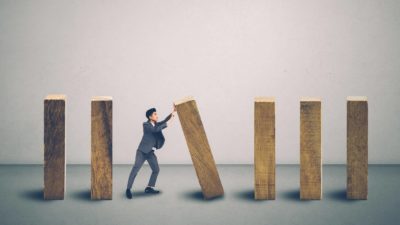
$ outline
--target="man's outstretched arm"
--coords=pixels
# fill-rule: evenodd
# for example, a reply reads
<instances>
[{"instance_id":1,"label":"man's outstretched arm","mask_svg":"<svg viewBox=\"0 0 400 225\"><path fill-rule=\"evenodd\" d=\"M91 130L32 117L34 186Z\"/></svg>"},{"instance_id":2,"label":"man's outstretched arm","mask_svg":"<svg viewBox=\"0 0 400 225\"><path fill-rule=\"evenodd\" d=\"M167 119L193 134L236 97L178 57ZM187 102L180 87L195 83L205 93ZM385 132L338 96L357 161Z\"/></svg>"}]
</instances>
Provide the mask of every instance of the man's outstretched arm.
<instances>
[{"instance_id":1,"label":"man's outstretched arm","mask_svg":"<svg viewBox=\"0 0 400 225\"><path fill-rule=\"evenodd\" d=\"M167 123L158 124L155 126L152 125L147 123L144 123L144 130L145 132L149 132L153 133L158 132L167 127Z\"/></svg>"},{"instance_id":2,"label":"man's outstretched arm","mask_svg":"<svg viewBox=\"0 0 400 225\"><path fill-rule=\"evenodd\" d=\"M163 120L158 123L162 124L160 123L165 123L171 119L174 115L175 111L176 113L176 108L174 104L173 107L173 111Z\"/></svg>"},{"instance_id":3,"label":"man's outstretched arm","mask_svg":"<svg viewBox=\"0 0 400 225\"><path fill-rule=\"evenodd\" d=\"M165 119L159 122L161 125L161 123L165 123L171 119L173 113L170 113Z\"/></svg>"}]
</instances>

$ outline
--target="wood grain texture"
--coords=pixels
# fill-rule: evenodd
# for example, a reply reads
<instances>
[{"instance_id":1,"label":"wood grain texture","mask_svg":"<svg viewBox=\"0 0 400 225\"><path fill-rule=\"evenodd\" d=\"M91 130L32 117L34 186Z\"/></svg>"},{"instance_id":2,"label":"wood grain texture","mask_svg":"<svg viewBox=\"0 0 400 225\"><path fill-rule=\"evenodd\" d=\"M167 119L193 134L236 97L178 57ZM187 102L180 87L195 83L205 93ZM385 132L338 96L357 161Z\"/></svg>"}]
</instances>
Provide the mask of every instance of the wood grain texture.
<instances>
[{"instance_id":1,"label":"wood grain texture","mask_svg":"<svg viewBox=\"0 0 400 225\"><path fill-rule=\"evenodd\" d=\"M202 191L204 199L209 199L224 195L223 188L211 150L200 116L195 100L190 97L175 102L178 115L181 125L188 147L193 163Z\"/></svg>"},{"instance_id":2,"label":"wood grain texture","mask_svg":"<svg viewBox=\"0 0 400 225\"><path fill-rule=\"evenodd\" d=\"M269 200L275 200L275 102L274 98L257 97L255 98L254 113L254 183L255 187L254 192L254 198L258 200L264 199Z\"/></svg>"},{"instance_id":3,"label":"wood grain texture","mask_svg":"<svg viewBox=\"0 0 400 225\"><path fill-rule=\"evenodd\" d=\"M318 200L322 198L322 170L321 137L321 100L317 98L301 98L300 109L300 199L307 200Z\"/></svg>"},{"instance_id":4,"label":"wood grain texture","mask_svg":"<svg viewBox=\"0 0 400 225\"><path fill-rule=\"evenodd\" d=\"M367 199L368 191L368 103L366 97L348 97L347 102L347 199L358 199L363 200Z\"/></svg>"},{"instance_id":5,"label":"wood grain texture","mask_svg":"<svg viewBox=\"0 0 400 225\"><path fill-rule=\"evenodd\" d=\"M44 101L44 184L43 197L47 200L60 200L64 199L66 178L65 175L66 168L65 149L65 118L66 120L65 109L66 97L63 95L48 95Z\"/></svg>"},{"instance_id":6,"label":"wood grain texture","mask_svg":"<svg viewBox=\"0 0 400 225\"><path fill-rule=\"evenodd\" d=\"M104 199L112 200L112 98L99 96L92 99L91 106L91 199L99 200Z\"/></svg>"}]
</instances>

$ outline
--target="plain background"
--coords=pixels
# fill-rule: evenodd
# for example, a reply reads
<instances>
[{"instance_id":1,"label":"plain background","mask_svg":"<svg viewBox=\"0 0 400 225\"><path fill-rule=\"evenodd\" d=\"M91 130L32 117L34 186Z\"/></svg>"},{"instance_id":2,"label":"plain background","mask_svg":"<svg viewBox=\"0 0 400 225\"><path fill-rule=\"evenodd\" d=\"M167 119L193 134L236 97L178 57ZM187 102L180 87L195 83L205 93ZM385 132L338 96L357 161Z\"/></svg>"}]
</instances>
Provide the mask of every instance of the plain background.
<instances>
[{"instance_id":1,"label":"plain background","mask_svg":"<svg viewBox=\"0 0 400 225\"><path fill-rule=\"evenodd\" d=\"M398 116L400 112L400 1L396 0L255 0L251 1L235 0L58 0L0 0L0 164L43 163L43 99L47 94L60 93L67 95L67 163L90 163L90 98L96 95L108 95L113 97L113 163L132 163L142 134L142 123L145 119L145 111L151 107L156 107L162 119L172 110L172 102L189 95L196 99L203 122L216 162L220 164L253 163L253 101L255 96L276 96L276 151L277 163L299 163L299 100L301 96L322 97L323 137L323 163L346 163L346 97L350 95L366 95L369 101L369 163L400 163L400 121ZM179 122L176 117L173 124L164 131L166 142L164 147L158 154L160 164L192 163Z\"/></svg>"}]
</instances>

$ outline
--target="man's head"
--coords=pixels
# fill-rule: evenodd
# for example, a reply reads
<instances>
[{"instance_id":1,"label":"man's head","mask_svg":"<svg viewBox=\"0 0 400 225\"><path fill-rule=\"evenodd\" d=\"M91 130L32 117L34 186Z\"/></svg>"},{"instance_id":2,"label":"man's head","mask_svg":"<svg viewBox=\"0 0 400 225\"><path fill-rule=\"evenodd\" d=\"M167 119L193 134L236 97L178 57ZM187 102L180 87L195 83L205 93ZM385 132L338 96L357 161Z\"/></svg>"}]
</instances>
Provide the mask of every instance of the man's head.
<instances>
[{"instance_id":1,"label":"man's head","mask_svg":"<svg viewBox=\"0 0 400 225\"><path fill-rule=\"evenodd\" d=\"M158 118L158 116L155 108L151 108L147 110L146 113L146 118L149 120L154 121L152 122L157 122Z\"/></svg>"}]
</instances>

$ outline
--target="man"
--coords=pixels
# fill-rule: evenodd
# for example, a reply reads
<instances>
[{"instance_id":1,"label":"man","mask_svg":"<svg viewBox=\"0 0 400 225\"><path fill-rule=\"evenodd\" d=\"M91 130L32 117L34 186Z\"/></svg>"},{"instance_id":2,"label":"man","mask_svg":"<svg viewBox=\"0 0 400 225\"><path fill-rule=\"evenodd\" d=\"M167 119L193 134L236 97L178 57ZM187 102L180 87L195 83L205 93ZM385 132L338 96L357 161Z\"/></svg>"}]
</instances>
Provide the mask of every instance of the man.
<instances>
[{"instance_id":1,"label":"man","mask_svg":"<svg viewBox=\"0 0 400 225\"><path fill-rule=\"evenodd\" d=\"M158 122L158 116L155 108L152 108L146 111L146 115L147 121L143 123L143 135L140 143L136 152L135 161L134 165L130 173L127 186L126 193L127 198L132 199L132 194L131 190L135 177L145 161L147 160L152 170L152 173L149 180L148 185L145 189L145 193L159 193L159 191L154 189L154 188L159 171L158 161L156 155L154 154L154 150L159 149L164 145L165 139L162 133L162 129L166 128L169 124L171 118L173 118L176 111L175 104L173 110L163 121Z\"/></svg>"}]
</instances>

